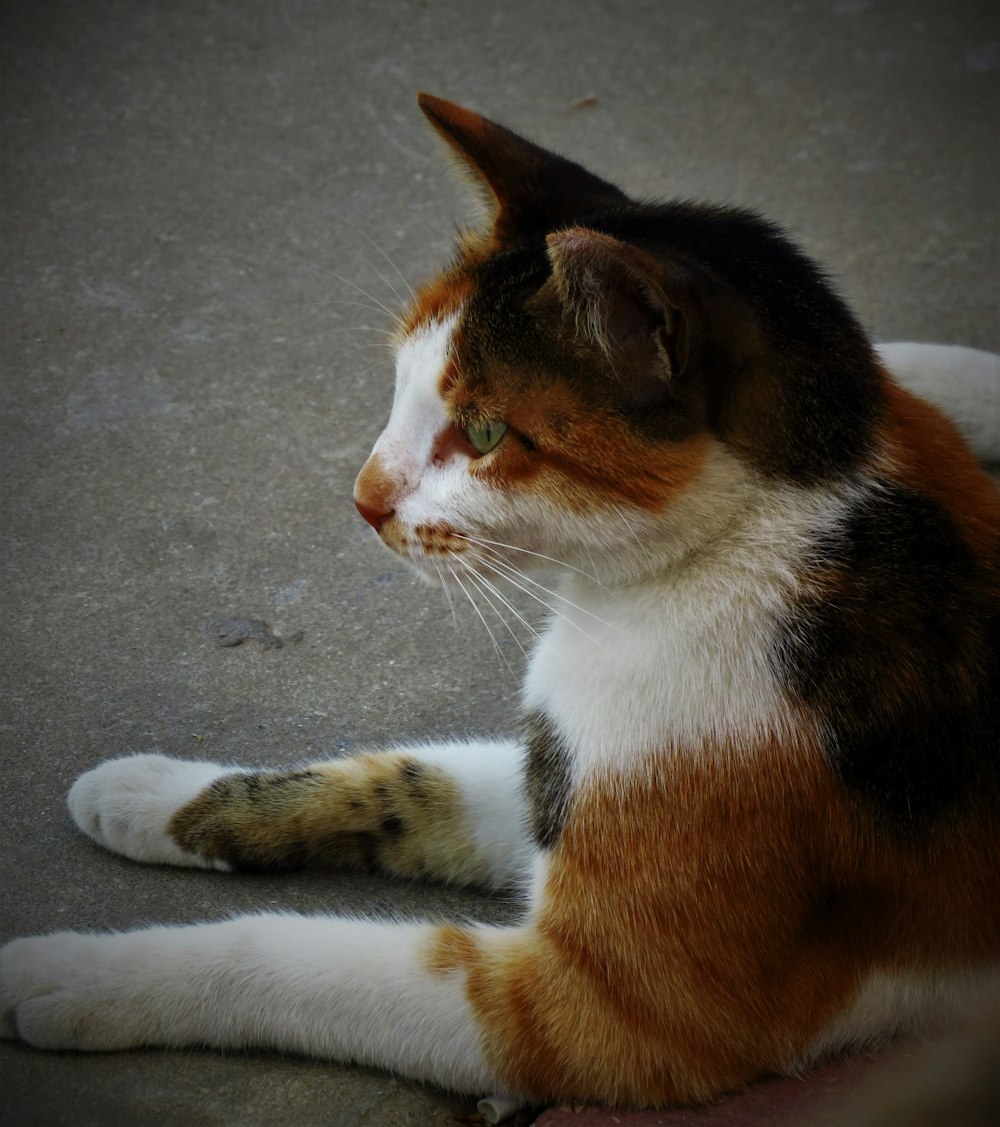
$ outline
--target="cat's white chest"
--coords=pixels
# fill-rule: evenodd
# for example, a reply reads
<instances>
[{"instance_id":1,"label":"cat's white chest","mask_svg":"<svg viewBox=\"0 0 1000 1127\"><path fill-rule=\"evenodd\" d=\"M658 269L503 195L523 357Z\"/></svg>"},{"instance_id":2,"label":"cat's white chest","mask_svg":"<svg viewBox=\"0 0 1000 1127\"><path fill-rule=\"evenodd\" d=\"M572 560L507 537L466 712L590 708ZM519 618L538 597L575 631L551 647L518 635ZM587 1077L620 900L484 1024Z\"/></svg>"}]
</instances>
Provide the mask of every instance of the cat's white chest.
<instances>
[{"instance_id":1,"label":"cat's white chest","mask_svg":"<svg viewBox=\"0 0 1000 1127\"><path fill-rule=\"evenodd\" d=\"M697 751L777 729L785 715L771 660L777 624L775 608L756 591L743 591L739 583L724 585L685 582L648 585L615 596L607 595L581 600L578 590L573 593L581 609L564 606L536 648L525 684L525 707L543 710L572 750L577 773L602 767L620 770L652 753L669 748Z\"/></svg>"}]
</instances>

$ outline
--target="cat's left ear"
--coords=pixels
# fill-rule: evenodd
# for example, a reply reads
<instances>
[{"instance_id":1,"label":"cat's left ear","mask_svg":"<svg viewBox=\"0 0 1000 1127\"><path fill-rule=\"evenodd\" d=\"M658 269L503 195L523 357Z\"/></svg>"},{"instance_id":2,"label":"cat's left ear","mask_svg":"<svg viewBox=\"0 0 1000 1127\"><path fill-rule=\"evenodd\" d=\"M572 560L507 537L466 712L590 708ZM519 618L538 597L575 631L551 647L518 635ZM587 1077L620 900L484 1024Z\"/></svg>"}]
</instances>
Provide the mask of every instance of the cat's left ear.
<instances>
[{"instance_id":1,"label":"cat's left ear","mask_svg":"<svg viewBox=\"0 0 1000 1127\"><path fill-rule=\"evenodd\" d=\"M665 265L644 251L597 231L576 227L552 233L546 238L552 271L550 286L554 287L565 316L574 321L577 337L600 349L618 375L629 378L647 391L681 377L691 361L698 334L697 302L693 287L680 268Z\"/></svg>"},{"instance_id":2,"label":"cat's left ear","mask_svg":"<svg viewBox=\"0 0 1000 1127\"><path fill-rule=\"evenodd\" d=\"M493 237L500 246L527 233L548 231L579 218L597 205L625 201L625 194L577 164L548 151L475 112L430 94L421 93L416 97L421 110L458 159L460 168L471 174L474 185L484 190L486 203L491 215Z\"/></svg>"}]
</instances>

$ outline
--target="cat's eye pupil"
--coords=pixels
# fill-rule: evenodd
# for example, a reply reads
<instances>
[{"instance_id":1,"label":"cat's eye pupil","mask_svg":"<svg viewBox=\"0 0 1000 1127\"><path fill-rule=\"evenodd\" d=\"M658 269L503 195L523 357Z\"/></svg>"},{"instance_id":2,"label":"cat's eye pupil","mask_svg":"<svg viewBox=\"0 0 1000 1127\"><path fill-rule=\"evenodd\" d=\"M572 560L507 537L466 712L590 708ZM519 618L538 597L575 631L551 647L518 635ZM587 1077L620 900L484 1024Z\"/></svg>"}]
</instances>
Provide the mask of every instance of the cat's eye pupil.
<instances>
[{"instance_id":1,"label":"cat's eye pupil","mask_svg":"<svg viewBox=\"0 0 1000 1127\"><path fill-rule=\"evenodd\" d=\"M472 445L479 454L486 454L497 446L507 429L507 424L497 421L480 424L470 424L467 428L467 434Z\"/></svg>"}]
</instances>

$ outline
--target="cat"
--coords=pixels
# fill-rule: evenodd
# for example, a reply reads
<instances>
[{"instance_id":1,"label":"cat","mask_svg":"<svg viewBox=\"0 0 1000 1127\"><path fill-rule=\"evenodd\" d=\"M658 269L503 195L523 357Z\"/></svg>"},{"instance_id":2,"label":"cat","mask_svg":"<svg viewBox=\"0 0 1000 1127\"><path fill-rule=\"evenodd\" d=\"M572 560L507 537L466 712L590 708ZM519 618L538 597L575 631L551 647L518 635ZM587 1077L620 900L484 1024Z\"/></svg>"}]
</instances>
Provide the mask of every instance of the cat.
<instances>
[{"instance_id":1,"label":"cat","mask_svg":"<svg viewBox=\"0 0 1000 1127\"><path fill-rule=\"evenodd\" d=\"M136 861L220 869L280 869L315 861L492 888L523 884L526 914L517 926L439 925L260 913L216 923L109 934L62 933L12 941L2 952L2 1031L40 1048L106 1050L146 1045L261 1046L377 1066L465 1093L649 1107L708 1101L764 1075L797 1072L825 1053L952 1021L968 998L1000 979L1000 495L954 426L890 375L890 367L949 402L984 456L997 456L997 357L967 349L903 344L876 350L824 276L770 221L733 207L635 201L600 178L467 109L424 94L418 104L489 208L485 227L462 234L454 260L418 293L397 327L395 396L389 420L355 483L356 507L386 545L432 583L445 581L502 601L502 580L531 587L530 565L559 573L558 610L535 641L524 685L522 738L406 746L269 772L142 754L108 761L78 778L67 799L77 826L100 844Z\"/></svg>"}]
</instances>

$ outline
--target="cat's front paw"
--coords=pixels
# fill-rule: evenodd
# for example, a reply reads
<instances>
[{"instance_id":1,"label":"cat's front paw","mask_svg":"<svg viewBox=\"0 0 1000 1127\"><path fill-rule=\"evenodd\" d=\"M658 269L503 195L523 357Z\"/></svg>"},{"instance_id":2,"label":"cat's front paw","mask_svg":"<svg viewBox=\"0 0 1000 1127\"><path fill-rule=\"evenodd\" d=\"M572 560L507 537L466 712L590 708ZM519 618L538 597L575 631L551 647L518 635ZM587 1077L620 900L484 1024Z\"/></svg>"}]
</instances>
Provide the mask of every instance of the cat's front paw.
<instances>
[{"instance_id":1,"label":"cat's front paw","mask_svg":"<svg viewBox=\"0 0 1000 1127\"><path fill-rule=\"evenodd\" d=\"M224 860L204 856L181 848L169 833L168 826L172 815L218 778L229 772L218 764L172 759L154 753L110 760L80 776L70 789L68 803L72 817L80 829L103 847L141 862L228 870L232 867Z\"/></svg>"},{"instance_id":2,"label":"cat's front paw","mask_svg":"<svg viewBox=\"0 0 1000 1127\"><path fill-rule=\"evenodd\" d=\"M112 976L103 948L109 937L65 932L48 936L17 939L0 949L0 1037L21 1039L36 1047L46 1049L105 1049L129 1047L126 1028L111 1003Z\"/></svg>"}]
</instances>

